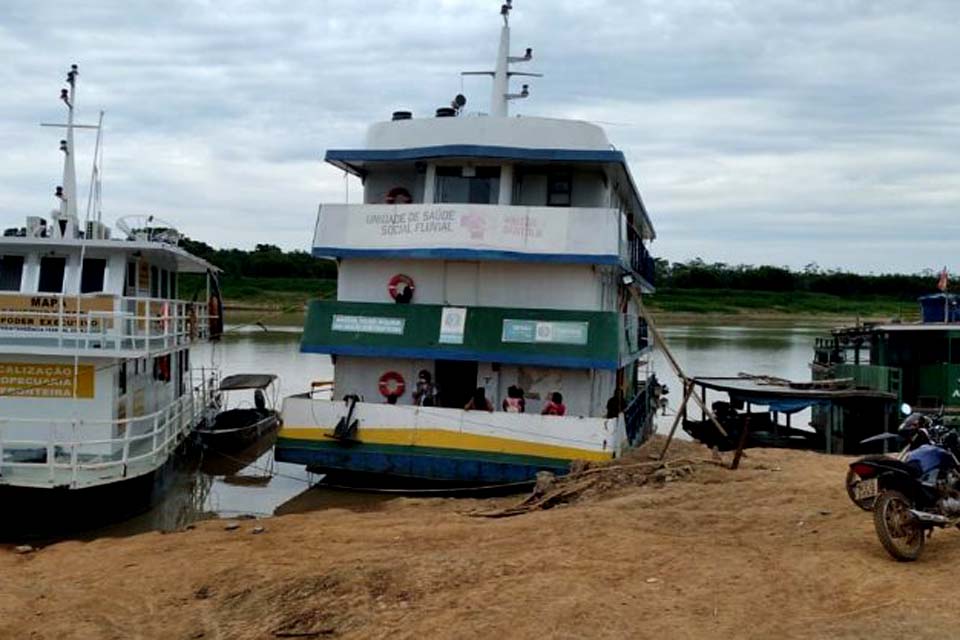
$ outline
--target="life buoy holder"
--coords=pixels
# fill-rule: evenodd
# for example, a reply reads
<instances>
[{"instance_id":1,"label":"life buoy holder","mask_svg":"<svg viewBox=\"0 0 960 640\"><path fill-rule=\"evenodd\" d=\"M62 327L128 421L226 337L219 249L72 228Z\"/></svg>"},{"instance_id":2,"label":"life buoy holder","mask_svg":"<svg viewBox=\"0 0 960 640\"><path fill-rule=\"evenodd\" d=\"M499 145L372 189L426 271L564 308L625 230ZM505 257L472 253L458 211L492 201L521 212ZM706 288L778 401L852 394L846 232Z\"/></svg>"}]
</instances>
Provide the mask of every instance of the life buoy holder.
<instances>
[{"instance_id":1,"label":"life buoy holder","mask_svg":"<svg viewBox=\"0 0 960 640\"><path fill-rule=\"evenodd\" d=\"M397 186L388 191L385 197L385 204L408 204L412 203L412 197L410 193L406 188Z\"/></svg>"},{"instance_id":2,"label":"life buoy holder","mask_svg":"<svg viewBox=\"0 0 960 640\"><path fill-rule=\"evenodd\" d=\"M412 298L415 291L415 283L412 278L404 274L396 274L388 281L388 292L392 299L399 303L408 303Z\"/></svg>"},{"instance_id":3,"label":"life buoy holder","mask_svg":"<svg viewBox=\"0 0 960 640\"><path fill-rule=\"evenodd\" d=\"M380 394L386 398L393 396L399 397L403 395L405 391L405 381L401 374L395 371L389 371L380 376L378 383L378 387Z\"/></svg>"}]
</instances>

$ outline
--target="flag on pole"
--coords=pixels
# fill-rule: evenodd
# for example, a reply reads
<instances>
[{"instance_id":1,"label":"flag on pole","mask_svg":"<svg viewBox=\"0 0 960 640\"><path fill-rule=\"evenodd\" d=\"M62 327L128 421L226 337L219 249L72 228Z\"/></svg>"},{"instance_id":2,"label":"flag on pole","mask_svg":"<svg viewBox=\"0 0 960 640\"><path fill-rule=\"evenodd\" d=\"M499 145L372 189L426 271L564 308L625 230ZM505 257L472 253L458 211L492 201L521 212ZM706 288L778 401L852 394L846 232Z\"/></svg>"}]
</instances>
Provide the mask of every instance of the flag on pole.
<instances>
[{"instance_id":1,"label":"flag on pole","mask_svg":"<svg viewBox=\"0 0 960 640\"><path fill-rule=\"evenodd\" d=\"M942 292L946 292L948 285L948 272L945 265L940 274L938 283L937 288Z\"/></svg>"}]
</instances>

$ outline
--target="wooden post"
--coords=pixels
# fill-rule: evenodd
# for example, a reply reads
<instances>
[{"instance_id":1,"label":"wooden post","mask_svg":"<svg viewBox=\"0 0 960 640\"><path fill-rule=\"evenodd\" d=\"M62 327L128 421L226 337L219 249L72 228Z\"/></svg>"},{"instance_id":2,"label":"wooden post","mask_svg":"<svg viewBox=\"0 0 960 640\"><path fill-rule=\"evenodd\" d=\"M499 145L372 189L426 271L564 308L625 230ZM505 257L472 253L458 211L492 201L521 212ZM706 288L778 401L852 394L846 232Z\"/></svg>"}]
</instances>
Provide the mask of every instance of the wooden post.
<instances>
[{"instance_id":1,"label":"wooden post","mask_svg":"<svg viewBox=\"0 0 960 640\"><path fill-rule=\"evenodd\" d=\"M733 460L731 464L731 470L735 470L738 468L742 454L746 444L748 436L750 421L750 416L748 412L745 418L743 428Z\"/></svg>"},{"instance_id":2,"label":"wooden post","mask_svg":"<svg viewBox=\"0 0 960 640\"><path fill-rule=\"evenodd\" d=\"M661 349L675 373L685 385L690 379L685 374L664 340L651 315L646 310L636 293L632 288L628 290L633 297L640 313L647 323L650 331L654 338L656 343ZM691 397L695 400L702 410L708 417L723 437L728 437L728 434L714 414L712 410L707 407L705 402L694 393ZM682 406L686 407L686 401Z\"/></svg>"},{"instance_id":3,"label":"wooden post","mask_svg":"<svg viewBox=\"0 0 960 640\"><path fill-rule=\"evenodd\" d=\"M694 390L694 386L692 382L684 379L685 392L680 406L678 406L676 415L659 458L661 460L663 460L670 446L676 430L685 414L685 409L688 401Z\"/></svg>"}]
</instances>

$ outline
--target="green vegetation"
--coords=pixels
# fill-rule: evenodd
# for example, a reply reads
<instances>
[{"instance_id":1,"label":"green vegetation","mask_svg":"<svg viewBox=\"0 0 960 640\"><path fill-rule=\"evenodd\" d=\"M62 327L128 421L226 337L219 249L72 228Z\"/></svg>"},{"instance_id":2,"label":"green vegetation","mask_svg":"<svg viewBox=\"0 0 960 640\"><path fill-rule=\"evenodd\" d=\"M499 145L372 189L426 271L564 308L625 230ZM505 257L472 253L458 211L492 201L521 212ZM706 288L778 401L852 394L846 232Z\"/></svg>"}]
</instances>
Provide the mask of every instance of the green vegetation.
<instances>
[{"instance_id":1,"label":"green vegetation","mask_svg":"<svg viewBox=\"0 0 960 640\"><path fill-rule=\"evenodd\" d=\"M915 300L904 300L891 296L869 295L843 296L803 291L781 292L722 289L682 289L662 288L657 290L656 294L644 299L652 310L665 313L708 314L746 314L841 315L849 317L860 316L864 318L887 318L902 317L910 320L918 315L918 306Z\"/></svg>"}]
</instances>

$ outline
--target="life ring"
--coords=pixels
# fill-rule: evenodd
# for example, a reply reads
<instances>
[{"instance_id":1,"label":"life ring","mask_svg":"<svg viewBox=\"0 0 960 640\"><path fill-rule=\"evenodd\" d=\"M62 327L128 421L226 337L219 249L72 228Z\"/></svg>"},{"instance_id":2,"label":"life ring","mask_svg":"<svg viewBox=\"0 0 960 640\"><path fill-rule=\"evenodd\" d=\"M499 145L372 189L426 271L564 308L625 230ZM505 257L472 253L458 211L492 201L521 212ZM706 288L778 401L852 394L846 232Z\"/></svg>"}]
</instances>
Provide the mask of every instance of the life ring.
<instances>
[{"instance_id":1,"label":"life ring","mask_svg":"<svg viewBox=\"0 0 960 640\"><path fill-rule=\"evenodd\" d=\"M401 374L395 371L387 371L379 378L378 385L379 392L386 398L393 396L402 396L405 391L405 381Z\"/></svg>"},{"instance_id":2,"label":"life ring","mask_svg":"<svg viewBox=\"0 0 960 640\"><path fill-rule=\"evenodd\" d=\"M207 304L208 318L208 325L209 339L216 340L223 334L223 305L222 300L218 294L214 293L209 299Z\"/></svg>"},{"instance_id":3,"label":"life ring","mask_svg":"<svg viewBox=\"0 0 960 640\"><path fill-rule=\"evenodd\" d=\"M415 291L415 284L412 278L404 274L396 274L388 281L388 292L392 299L399 303L406 303L410 302Z\"/></svg>"},{"instance_id":4,"label":"life ring","mask_svg":"<svg viewBox=\"0 0 960 640\"><path fill-rule=\"evenodd\" d=\"M413 200L409 191L403 187L394 187L388 191L385 197L385 203L390 204L410 204Z\"/></svg>"}]
</instances>

